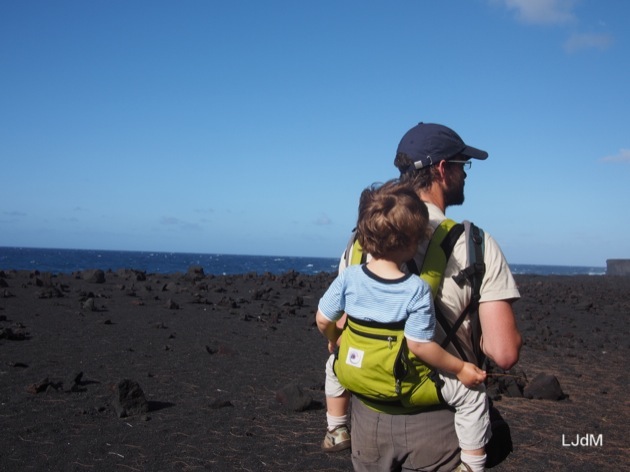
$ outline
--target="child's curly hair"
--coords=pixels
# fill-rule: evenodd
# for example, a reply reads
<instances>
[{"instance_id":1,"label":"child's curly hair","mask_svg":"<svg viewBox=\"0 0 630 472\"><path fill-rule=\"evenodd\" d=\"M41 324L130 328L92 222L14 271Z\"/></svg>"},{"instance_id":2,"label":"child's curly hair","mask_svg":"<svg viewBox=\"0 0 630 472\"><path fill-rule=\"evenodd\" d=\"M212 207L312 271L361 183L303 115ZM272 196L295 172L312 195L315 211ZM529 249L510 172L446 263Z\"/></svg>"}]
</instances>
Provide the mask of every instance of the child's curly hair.
<instances>
[{"instance_id":1,"label":"child's curly hair","mask_svg":"<svg viewBox=\"0 0 630 472\"><path fill-rule=\"evenodd\" d=\"M373 184L362 192L359 204L359 213L357 227L357 236L363 250L378 258L387 258L393 254L406 250L428 236L428 224L429 220L427 208L410 185L395 179L378 186Z\"/></svg>"}]
</instances>

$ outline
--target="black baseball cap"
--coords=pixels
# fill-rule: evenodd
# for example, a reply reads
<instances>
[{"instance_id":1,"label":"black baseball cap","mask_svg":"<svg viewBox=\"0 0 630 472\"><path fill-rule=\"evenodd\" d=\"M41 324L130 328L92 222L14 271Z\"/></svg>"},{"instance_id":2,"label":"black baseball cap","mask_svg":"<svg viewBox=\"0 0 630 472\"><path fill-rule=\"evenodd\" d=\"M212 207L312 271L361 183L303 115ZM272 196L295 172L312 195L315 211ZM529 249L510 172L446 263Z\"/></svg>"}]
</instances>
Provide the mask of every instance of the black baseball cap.
<instances>
[{"instance_id":1,"label":"black baseball cap","mask_svg":"<svg viewBox=\"0 0 630 472\"><path fill-rule=\"evenodd\" d=\"M418 169L436 164L444 160L456 159L460 156L483 160L487 159L488 153L482 150L466 145L459 135L451 129L445 126L439 124L425 123L422 122L409 130L402 138L398 146L397 153L403 153L414 162L414 167Z\"/></svg>"}]
</instances>

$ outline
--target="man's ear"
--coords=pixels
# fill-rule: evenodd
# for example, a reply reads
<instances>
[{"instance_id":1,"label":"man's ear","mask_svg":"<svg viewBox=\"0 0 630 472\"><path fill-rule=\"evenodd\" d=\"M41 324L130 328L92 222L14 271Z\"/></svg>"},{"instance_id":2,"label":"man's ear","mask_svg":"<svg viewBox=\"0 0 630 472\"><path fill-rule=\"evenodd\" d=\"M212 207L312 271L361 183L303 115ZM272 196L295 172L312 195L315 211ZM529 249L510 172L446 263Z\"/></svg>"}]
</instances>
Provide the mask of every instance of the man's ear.
<instances>
[{"instance_id":1,"label":"man's ear","mask_svg":"<svg viewBox=\"0 0 630 472\"><path fill-rule=\"evenodd\" d=\"M447 165L447 161L445 160L441 160L436 166L437 170L438 170L437 174L438 174L441 180L445 180L445 176L447 171L446 169Z\"/></svg>"}]
</instances>

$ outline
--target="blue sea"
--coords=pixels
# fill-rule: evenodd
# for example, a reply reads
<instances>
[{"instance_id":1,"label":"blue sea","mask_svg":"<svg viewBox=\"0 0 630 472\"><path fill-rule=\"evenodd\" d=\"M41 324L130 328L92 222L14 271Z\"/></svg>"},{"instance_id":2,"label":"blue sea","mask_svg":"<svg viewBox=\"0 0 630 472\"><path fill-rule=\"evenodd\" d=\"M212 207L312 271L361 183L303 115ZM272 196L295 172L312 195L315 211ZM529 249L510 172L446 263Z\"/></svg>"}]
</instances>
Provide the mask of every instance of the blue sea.
<instances>
[{"instance_id":1,"label":"blue sea","mask_svg":"<svg viewBox=\"0 0 630 472\"><path fill-rule=\"evenodd\" d=\"M56 249L0 247L0 270L37 270L41 272L66 273L91 269L113 270L124 269L133 269L153 273L185 273L190 266L202 266L205 274L220 275L229 275L251 273L262 274L266 273L281 274L291 270L305 274L316 274L322 272L336 272L339 259L333 258L207 254L162 252ZM557 275L604 275L607 267L564 266L542 265L509 264L514 274Z\"/></svg>"}]
</instances>

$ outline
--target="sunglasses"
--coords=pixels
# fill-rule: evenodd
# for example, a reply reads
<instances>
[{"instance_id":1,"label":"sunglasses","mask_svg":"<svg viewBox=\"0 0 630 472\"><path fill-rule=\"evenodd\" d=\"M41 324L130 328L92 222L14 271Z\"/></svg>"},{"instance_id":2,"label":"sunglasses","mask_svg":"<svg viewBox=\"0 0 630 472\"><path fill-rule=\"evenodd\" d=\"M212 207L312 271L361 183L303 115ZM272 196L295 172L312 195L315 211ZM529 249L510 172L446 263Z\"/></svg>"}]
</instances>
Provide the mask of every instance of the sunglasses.
<instances>
[{"instance_id":1,"label":"sunglasses","mask_svg":"<svg viewBox=\"0 0 630 472\"><path fill-rule=\"evenodd\" d=\"M471 168L472 163L471 161L455 160L448 160L450 161L446 161L450 164L458 164L462 166L462 169L467 170Z\"/></svg>"}]
</instances>

